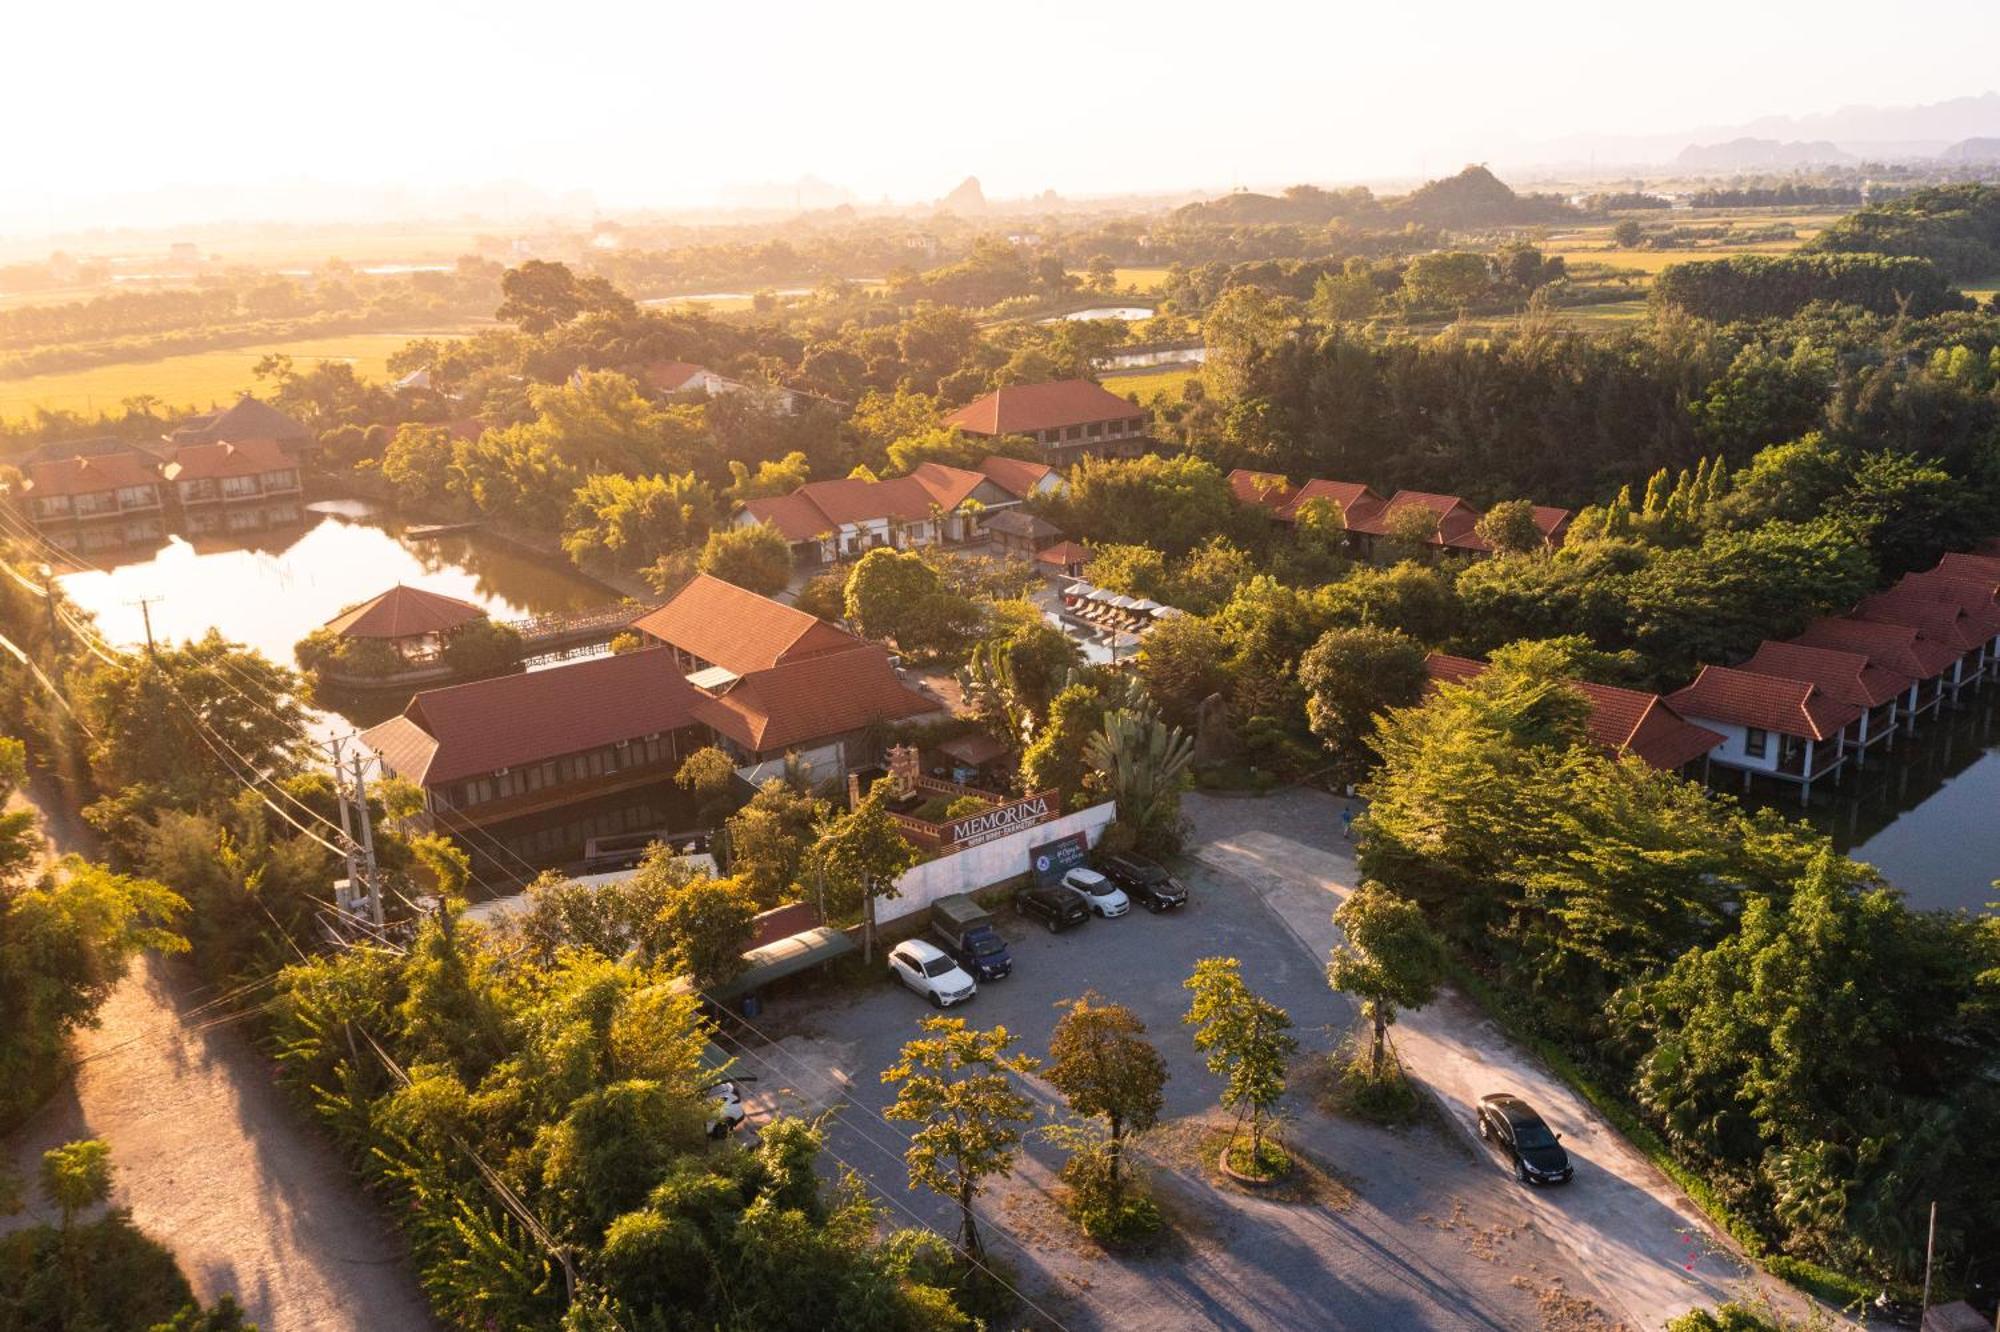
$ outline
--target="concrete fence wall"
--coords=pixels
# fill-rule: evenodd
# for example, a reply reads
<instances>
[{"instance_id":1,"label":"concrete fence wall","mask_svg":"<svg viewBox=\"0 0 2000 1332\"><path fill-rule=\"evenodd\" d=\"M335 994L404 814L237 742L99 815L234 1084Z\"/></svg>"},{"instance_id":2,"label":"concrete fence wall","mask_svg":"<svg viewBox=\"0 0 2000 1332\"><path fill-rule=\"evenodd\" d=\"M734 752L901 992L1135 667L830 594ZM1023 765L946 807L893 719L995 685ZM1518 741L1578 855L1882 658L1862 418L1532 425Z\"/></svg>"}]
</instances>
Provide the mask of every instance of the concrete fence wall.
<instances>
[{"instance_id":1,"label":"concrete fence wall","mask_svg":"<svg viewBox=\"0 0 2000 1332\"><path fill-rule=\"evenodd\" d=\"M1094 848L1116 813L1115 802L1105 802L914 867L898 879L899 896L877 902L877 925L883 925L923 910L940 897L956 893L969 893L1028 874L1030 847L1083 831Z\"/></svg>"}]
</instances>

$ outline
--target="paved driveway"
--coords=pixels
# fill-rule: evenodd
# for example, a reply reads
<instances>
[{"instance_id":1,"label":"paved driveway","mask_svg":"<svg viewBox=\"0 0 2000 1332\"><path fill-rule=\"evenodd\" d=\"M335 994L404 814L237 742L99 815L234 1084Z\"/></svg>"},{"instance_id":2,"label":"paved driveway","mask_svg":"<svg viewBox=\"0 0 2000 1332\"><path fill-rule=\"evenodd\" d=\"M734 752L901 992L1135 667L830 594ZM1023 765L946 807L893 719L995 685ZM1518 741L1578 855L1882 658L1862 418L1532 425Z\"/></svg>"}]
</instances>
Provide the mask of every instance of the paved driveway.
<instances>
[{"instance_id":1,"label":"paved driveway","mask_svg":"<svg viewBox=\"0 0 2000 1332\"><path fill-rule=\"evenodd\" d=\"M1578 1171L1568 1188L1522 1191L1523 1202L1538 1224L1598 1280L1612 1305L1635 1326L1649 1329L1690 1308L1724 1301L1752 1274L1732 1242L1715 1229L1683 1193L1572 1090L1517 1046L1473 1004L1450 991L1420 1012L1403 1014L1393 1032L1407 1068L1437 1094L1470 1141L1477 1097L1493 1091L1512 1090L1528 1099L1563 1137ZM1199 860L1254 891L1280 917L1305 951L1324 958L1341 937L1329 917L1358 881L1351 846L1340 835L1340 801L1316 792L1292 791L1262 800L1190 799ZM1486 1170L1508 1170L1498 1155L1481 1150ZM1790 1304L1796 1296L1771 1282L1772 1294Z\"/></svg>"},{"instance_id":2,"label":"paved driveway","mask_svg":"<svg viewBox=\"0 0 2000 1332\"><path fill-rule=\"evenodd\" d=\"M1327 1117L1293 1096L1287 1139L1336 1171L1354 1194L1350 1203L1280 1204L1220 1191L1209 1184L1192 1148L1214 1111L1219 1084L1201 1064L1181 1019L1188 1001L1181 984L1200 956L1234 954L1256 989L1290 1009L1304 1050L1328 1051L1355 1020L1352 1004L1326 987L1322 967L1240 881L1196 867L1191 877L1195 900L1186 912L1156 917L1140 911L1055 936L1010 916L1001 921L1016 956L1017 971L952 1012L981 1027L1004 1024L1042 1056L1062 1001L1092 987L1140 1013L1171 1069L1163 1128L1148 1148L1158 1181L1191 1241L1178 1251L1141 1259L1114 1258L1077 1239L1046 1199L1062 1154L1044 1143L1032 1147L1015 1179L994 1189L983 1202L992 1253L1018 1270L1020 1286L1047 1316L1029 1310L1028 1325L1094 1328L1522 1329L1543 1326L1610 1327L1588 1315L1548 1325L1547 1307L1577 1308L1589 1287L1574 1263L1531 1223L1513 1180L1484 1166L1453 1136L1431 1128L1398 1134ZM893 1098L878 1076L931 1011L918 997L886 983L854 993L798 996L770 1006L737 1048L761 1098L811 1113L832 1107L831 1151L896 1201L885 1205L893 1222L921 1221L955 1236L955 1210L927 1192L908 1190L902 1157L906 1130L875 1115ZM1047 1120L1061 1099L1036 1079Z\"/></svg>"}]
</instances>

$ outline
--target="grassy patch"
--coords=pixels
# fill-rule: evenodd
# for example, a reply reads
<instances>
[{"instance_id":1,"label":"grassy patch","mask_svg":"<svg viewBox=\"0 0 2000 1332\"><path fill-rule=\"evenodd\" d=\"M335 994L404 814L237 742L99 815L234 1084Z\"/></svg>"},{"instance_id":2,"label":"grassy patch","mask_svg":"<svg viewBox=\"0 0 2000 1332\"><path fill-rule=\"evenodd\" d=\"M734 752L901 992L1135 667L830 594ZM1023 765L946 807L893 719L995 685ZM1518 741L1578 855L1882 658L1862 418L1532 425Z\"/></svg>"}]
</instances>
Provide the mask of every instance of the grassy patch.
<instances>
[{"instance_id":1,"label":"grassy patch","mask_svg":"<svg viewBox=\"0 0 2000 1332\"><path fill-rule=\"evenodd\" d=\"M428 330L395 332L367 332L215 350L45 374L0 381L0 420L28 420L38 408L92 413L116 409L124 399L148 394L174 407L223 405L258 384L251 371L264 356L276 353L291 355L300 370L322 361L352 362L358 374L377 381L387 378L387 357ZM460 329L444 335L455 336L470 330Z\"/></svg>"},{"instance_id":2,"label":"grassy patch","mask_svg":"<svg viewBox=\"0 0 2000 1332\"><path fill-rule=\"evenodd\" d=\"M1104 387L1122 396L1134 394L1142 404L1161 393L1178 394L1181 386L1199 374L1199 366L1176 366L1175 367L1151 368L1127 374L1107 375L1101 379Z\"/></svg>"},{"instance_id":3,"label":"grassy patch","mask_svg":"<svg viewBox=\"0 0 2000 1332\"><path fill-rule=\"evenodd\" d=\"M1392 1048L1379 1075L1373 1072L1368 1041L1355 1037L1328 1054L1308 1057L1307 1066L1294 1080L1323 1112L1386 1127L1409 1127L1428 1118L1432 1106L1428 1098L1409 1080Z\"/></svg>"},{"instance_id":4,"label":"grassy patch","mask_svg":"<svg viewBox=\"0 0 2000 1332\"><path fill-rule=\"evenodd\" d=\"M1114 270L1114 282L1119 289L1130 288L1142 293L1156 292L1164 286L1169 270L1165 267L1119 267Z\"/></svg>"}]
</instances>

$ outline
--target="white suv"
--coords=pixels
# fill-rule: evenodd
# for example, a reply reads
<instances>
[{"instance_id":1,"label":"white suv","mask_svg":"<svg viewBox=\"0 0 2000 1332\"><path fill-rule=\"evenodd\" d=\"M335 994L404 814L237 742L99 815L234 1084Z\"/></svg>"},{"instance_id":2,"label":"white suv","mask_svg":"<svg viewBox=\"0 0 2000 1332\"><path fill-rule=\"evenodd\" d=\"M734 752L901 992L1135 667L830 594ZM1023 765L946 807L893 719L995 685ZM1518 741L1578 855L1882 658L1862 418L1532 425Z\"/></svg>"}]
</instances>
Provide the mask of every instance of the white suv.
<instances>
[{"instance_id":1,"label":"white suv","mask_svg":"<svg viewBox=\"0 0 2000 1332\"><path fill-rule=\"evenodd\" d=\"M1130 900L1124 891L1099 872L1086 868L1076 868L1067 872L1062 879L1063 886L1080 895L1093 912L1105 919L1125 915L1130 910Z\"/></svg>"},{"instance_id":2,"label":"white suv","mask_svg":"<svg viewBox=\"0 0 2000 1332\"><path fill-rule=\"evenodd\" d=\"M976 992L976 982L937 946L922 940L912 938L897 945L888 954L889 969L892 975L913 991L927 996L935 1007L943 1008L971 998Z\"/></svg>"}]
</instances>

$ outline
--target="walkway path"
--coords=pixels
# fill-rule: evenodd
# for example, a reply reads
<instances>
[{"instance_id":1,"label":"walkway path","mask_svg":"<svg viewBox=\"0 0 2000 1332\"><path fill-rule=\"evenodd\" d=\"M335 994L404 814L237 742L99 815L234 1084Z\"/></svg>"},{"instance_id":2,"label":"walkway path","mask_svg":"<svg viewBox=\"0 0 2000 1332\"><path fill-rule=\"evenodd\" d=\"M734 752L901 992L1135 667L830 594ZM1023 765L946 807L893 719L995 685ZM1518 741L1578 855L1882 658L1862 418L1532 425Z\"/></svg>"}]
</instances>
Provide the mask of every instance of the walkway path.
<instances>
[{"instance_id":1,"label":"walkway path","mask_svg":"<svg viewBox=\"0 0 2000 1332\"><path fill-rule=\"evenodd\" d=\"M118 1171L113 1203L130 1208L140 1229L169 1246L203 1301L233 1293L264 1332L396 1332L433 1327L425 1299L403 1257L403 1244L380 1209L358 1188L336 1154L276 1084L270 1065L233 1025L206 1028L182 1015L200 999L174 966L146 956L113 992L102 1011L102 1025L77 1039L78 1072L26 1125L0 1143L0 1154L29 1179L43 1150L69 1140L93 1136L108 1141ZM87 848L87 831L60 819L54 831L59 849ZM50 1218L31 1212L13 1224Z\"/></svg>"},{"instance_id":2,"label":"walkway path","mask_svg":"<svg viewBox=\"0 0 2000 1332\"><path fill-rule=\"evenodd\" d=\"M1518 1047L1476 1006L1449 990L1425 1009L1401 1015L1393 1034L1407 1069L1434 1092L1467 1135L1475 1133L1474 1107L1479 1096L1502 1089L1521 1093L1561 1133L1578 1171L1567 1188L1522 1191L1539 1227L1562 1244L1599 1283L1608 1302L1636 1328L1652 1328L1693 1307L1714 1305L1738 1293L1746 1278L1756 1279L1735 1248L1659 1170L1566 1085ZM1309 952L1324 959L1341 937L1330 916L1358 881L1351 847L1340 839L1339 801L1316 792L1296 791L1262 800L1231 800L1194 796L1187 801L1196 826L1195 857L1251 886ZM1797 1296L1771 1282L1772 1294L1789 1306ZM1496 1169L1502 1169L1497 1154L1485 1153Z\"/></svg>"}]
</instances>

